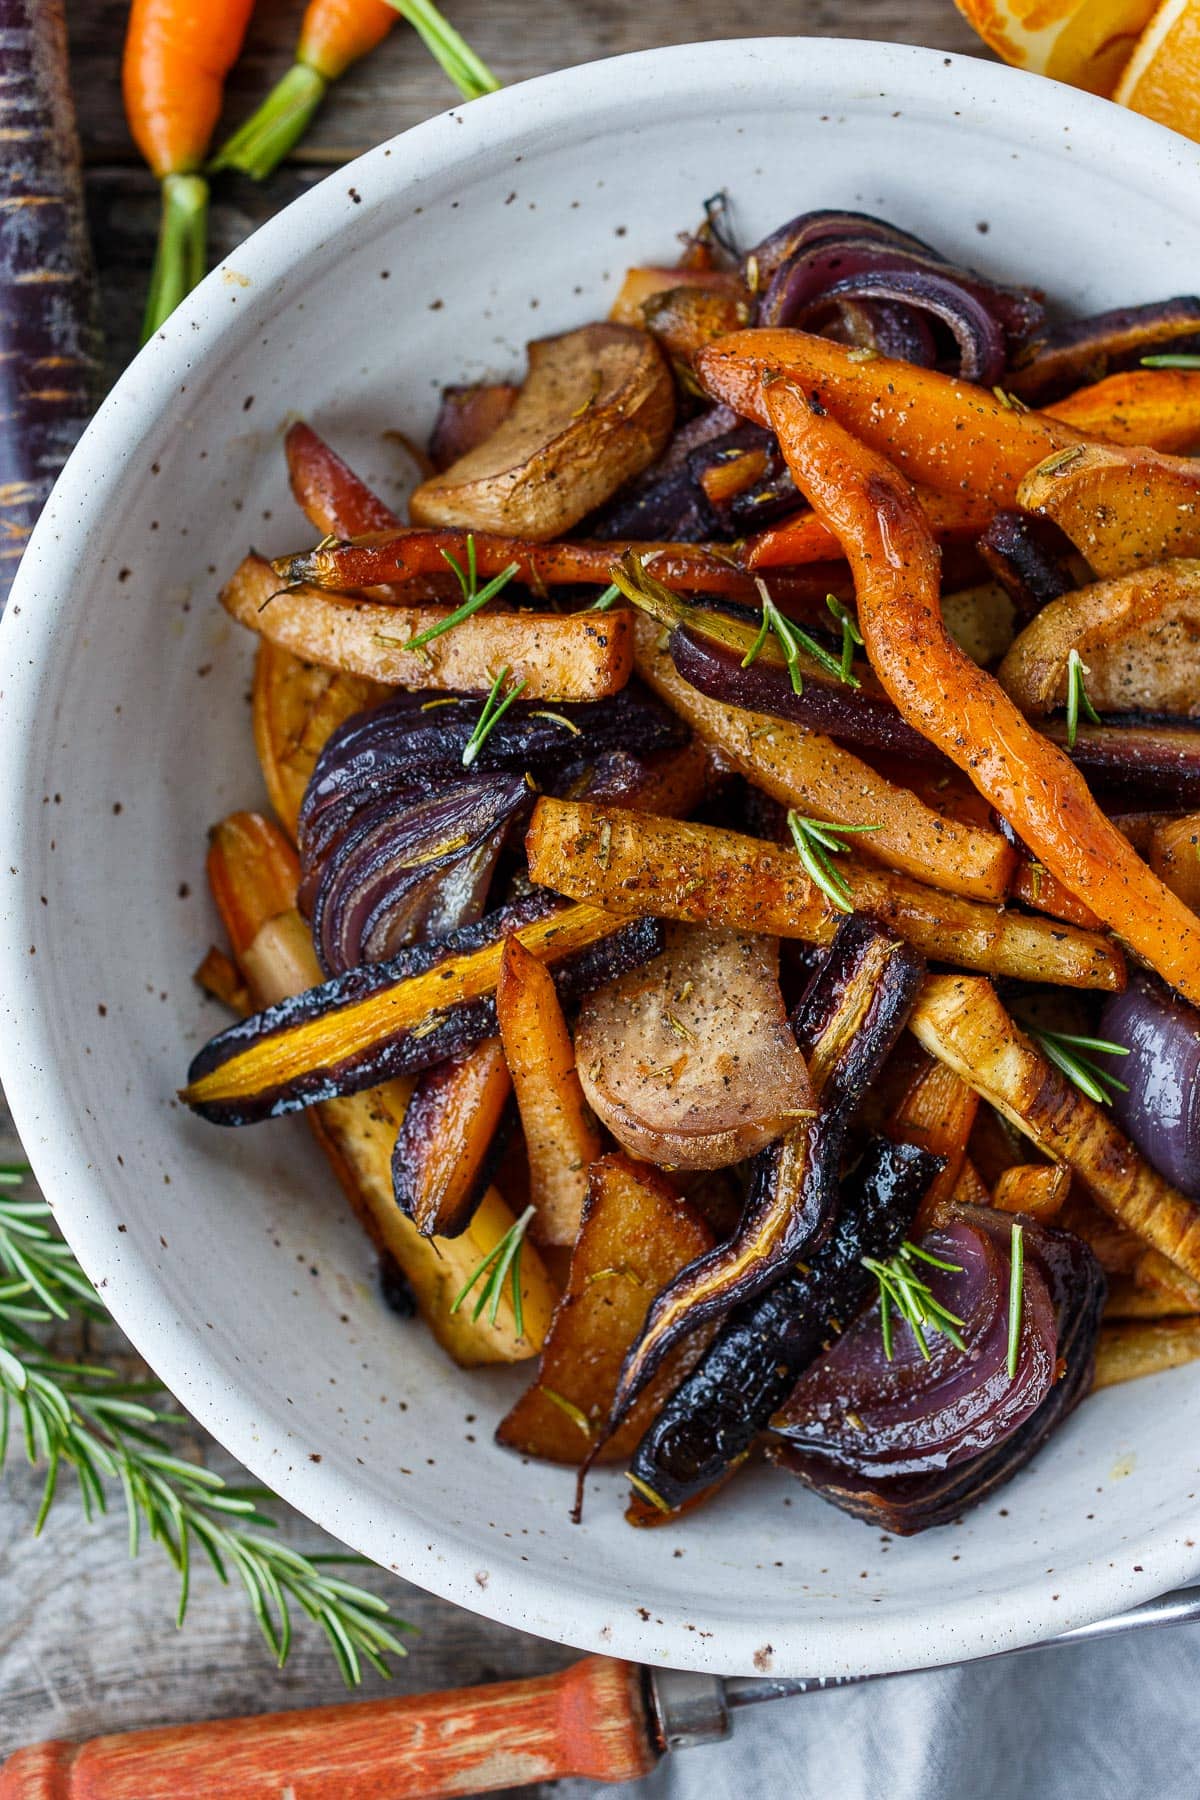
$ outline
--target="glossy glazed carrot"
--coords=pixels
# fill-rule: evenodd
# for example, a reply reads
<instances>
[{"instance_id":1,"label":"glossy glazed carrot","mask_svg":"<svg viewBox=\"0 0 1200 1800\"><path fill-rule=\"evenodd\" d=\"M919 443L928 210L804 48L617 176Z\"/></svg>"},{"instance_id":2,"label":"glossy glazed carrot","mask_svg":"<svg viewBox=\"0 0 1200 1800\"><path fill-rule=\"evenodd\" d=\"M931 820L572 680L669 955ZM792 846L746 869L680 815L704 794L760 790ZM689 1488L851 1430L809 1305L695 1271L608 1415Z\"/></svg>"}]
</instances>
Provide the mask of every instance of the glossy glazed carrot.
<instances>
[{"instance_id":1,"label":"glossy glazed carrot","mask_svg":"<svg viewBox=\"0 0 1200 1800\"><path fill-rule=\"evenodd\" d=\"M766 529L749 540L744 555L745 566L755 570L785 566L792 566L839 558L842 549L835 536L812 510L804 510ZM996 512L992 503L964 494L944 494L931 490L918 490L918 498L938 539L957 534L972 536L984 530Z\"/></svg>"},{"instance_id":2,"label":"glossy glazed carrot","mask_svg":"<svg viewBox=\"0 0 1200 1800\"><path fill-rule=\"evenodd\" d=\"M208 186L199 172L221 109L225 79L241 48L254 0L132 0L127 29L122 70L124 103L131 134L146 162L162 184L163 208L157 253L143 327L145 342L204 273Z\"/></svg>"},{"instance_id":3,"label":"glossy glazed carrot","mask_svg":"<svg viewBox=\"0 0 1200 1800\"><path fill-rule=\"evenodd\" d=\"M824 413L813 411L809 396L792 381L778 381L766 387L763 401L795 480L842 542L855 575L859 618L871 664L903 716L949 756L1010 822L1036 858L1188 999L1200 1002L1200 920L1154 876L1096 804L1084 780L1067 758L1029 725L995 681L961 652L941 623L938 556L929 527L909 484L879 456Z\"/></svg>"},{"instance_id":4,"label":"glossy glazed carrot","mask_svg":"<svg viewBox=\"0 0 1200 1800\"><path fill-rule=\"evenodd\" d=\"M763 375L785 374L806 396L817 399L831 416L889 459L914 481L946 493L961 493L994 507L1013 505L1019 480L1034 465L1055 451L1083 441L1073 427L1038 413L1022 411L989 391L928 369L882 357L864 360L848 347L800 331L781 328L733 333L698 352L696 372L706 392L757 423L770 424L763 388Z\"/></svg>"}]
</instances>

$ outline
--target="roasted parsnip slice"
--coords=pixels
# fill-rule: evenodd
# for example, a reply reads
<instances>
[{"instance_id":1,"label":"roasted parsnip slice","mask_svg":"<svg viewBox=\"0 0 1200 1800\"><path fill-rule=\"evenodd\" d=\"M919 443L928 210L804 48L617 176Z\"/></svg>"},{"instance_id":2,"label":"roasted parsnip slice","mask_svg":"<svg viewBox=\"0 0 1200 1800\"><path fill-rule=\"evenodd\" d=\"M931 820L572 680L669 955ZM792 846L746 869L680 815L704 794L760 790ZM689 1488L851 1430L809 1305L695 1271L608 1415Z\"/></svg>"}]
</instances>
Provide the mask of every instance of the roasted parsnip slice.
<instances>
[{"instance_id":1,"label":"roasted parsnip slice","mask_svg":"<svg viewBox=\"0 0 1200 1800\"><path fill-rule=\"evenodd\" d=\"M697 1211L675 1191L658 1171L618 1153L596 1161L589 1170L588 1195L565 1292L554 1313L536 1380L499 1425L496 1439L509 1448L557 1463L583 1463L608 1416L623 1358L640 1330L650 1303L684 1266L712 1246L712 1234ZM596 1459L601 1462L623 1461L703 1346L708 1334L702 1333L670 1357Z\"/></svg>"},{"instance_id":2,"label":"roasted parsnip slice","mask_svg":"<svg viewBox=\"0 0 1200 1800\"><path fill-rule=\"evenodd\" d=\"M1187 716L1200 698L1200 560L1182 558L1081 587L1047 604L1015 639L998 670L997 679L1027 716L1042 716L1067 704L1073 652L1085 664L1087 697L1099 712L1135 712Z\"/></svg>"},{"instance_id":3,"label":"roasted parsnip slice","mask_svg":"<svg viewBox=\"0 0 1200 1800\"><path fill-rule=\"evenodd\" d=\"M527 1246L522 1257L523 1334L517 1335L510 1287L502 1294L495 1325L486 1311L474 1320L470 1305L451 1313L453 1301L476 1266L514 1224L514 1216L495 1189L489 1190L465 1233L454 1240L425 1240L394 1204L391 1169L392 1151L413 1084L402 1078L367 1092L322 1104L307 1115L359 1220L377 1246L394 1257L410 1283L422 1314L440 1345L462 1366L521 1360L538 1352L557 1296L535 1248ZM280 829L258 815L238 814L222 822L213 833L208 862L210 884L254 1004L271 1005L320 978L307 927L295 910L277 910L285 890L275 874L295 859Z\"/></svg>"},{"instance_id":4,"label":"roasted parsnip slice","mask_svg":"<svg viewBox=\"0 0 1200 1800\"><path fill-rule=\"evenodd\" d=\"M639 814L620 808L569 803L544 797L538 801L525 841L532 879L564 895L593 902L617 914L656 917L822 943L831 941L841 914L790 849L719 828ZM1069 986L1121 989L1125 980L1123 956L1110 939L1068 924L985 905L925 887L896 872L873 868L849 854L837 856L838 871L847 882L854 909L885 923L932 958L1032 980Z\"/></svg>"},{"instance_id":5,"label":"roasted parsnip slice","mask_svg":"<svg viewBox=\"0 0 1200 1800\"><path fill-rule=\"evenodd\" d=\"M925 1050L944 1061L1056 1161L1067 1164L1102 1208L1193 1277L1200 1280L1200 1207L1173 1188L1145 1162L1104 1111L1060 1073L1011 1019L989 982L963 975L929 976L910 1018L910 1028Z\"/></svg>"},{"instance_id":6,"label":"roasted parsnip slice","mask_svg":"<svg viewBox=\"0 0 1200 1800\"><path fill-rule=\"evenodd\" d=\"M1118 575L1171 558L1200 557L1200 471L1194 461L1146 449L1092 444L1051 455L1031 469L1019 485L1018 504L1055 520L1099 577Z\"/></svg>"},{"instance_id":7,"label":"roasted parsnip slice","mask_svg":"<svg viewBox=\"0 0 1200 1800\"><path fill-rule=\"evenodd\" d=\"M1184 1306L1172 1295L1140 1287L1134 1277L1127 1275L1109 1276L1105 1316L1106 1320L1119 1321L1173 1318L1194 1316L1194 1310Z\"/></svg>"},{"instance_id":8,"label":"roasted parsnip slice","mask_svg":"<svg viewBox=\"0 0 1200 1800\"><path fill-rule=\"evenodd\" d=\"M524 682L523 699L596 700L620 691L630 676L633 659L631 622L627 612L559 614L479 612L416 650L407 649L408 641L445 620L450 609L425 605L400 606L327 592L307 585L286 586L264 560L253 556L245 559L221 593L221 602L233 618L277 645L321 666L390 685L486 694L501 669L508 668L508 683Z\"/></svg>"},{"instance_id":9,"label":"roasted parsnip slice","mask_svg":"<svg viewBox=\"0 0 1200 1800\"><path fill-rule=\"evenodd\" d=\"M529 374L509 414L481 443L417 488L410 501L410 514L416 524L472 528L548 540L566 532L656 459L666 444L674 418L674 384L662 354L646 330L604 322L529 344Z\"/></svg>"},{"instance_id":10,"label":"roasted parsnip slice","mask_svg":"<svg viewBox=\"0 0 1200 1800\"><path fill-rule=\"evenodd\" d=\"M501 1040L521 1117L529 1166L531 1202L536 1208L532 1231L537 1240L552 1245L572 1245L578 1234L588 1189L589 1169L601 1154L602 1140L586 1104L575 1064L575 1051L552 976L514 935L504 942L496 993L496 1008Z\"/></svg>"},{"instance_id":11,"label":"roasted parsnip slice","mask_svg":"<svg viewBox=\"0 0 1200 1800\"><path fill-rule=\"evenodd\" d=\"M644 967L595 991L581 1006L575 1045L583 1091L598 1117L629 1152L668 1168L711 1169L738 1162L782 1135L814 1105L807 1067L791 1030L779 984L778 942L721 928L668 927L665 952Z\"/></svg>"},{"instance_id":12,"label":"roasted parsnip slice","mask_svg":"<svg viewBox=\"0 0 1200 1800\"><path fill-rule=\"evenodd\" d=\"M1200 1318L1185 1317L1133 1323L1104 1324L1097 1342L1094 1390L1163 1372L1200 1358Z\"/></svg>"},{"instance_id":13,"label":"roasted parsnip slice","mask_svg":"<svg viewBox=\"0 0 1200 1800\"><path fill-rule=\"evenodd\" d=\"M699 736L752 783L785 805L797 807L808 816L843 824L878 826L860 841L870 858L945 890L987 900L1003 899L1017 858L996 831L947 819L921 800L907 787L893 782L827 737L775 717L724 704L701 693L678 674L657 622L639 612L634 625L636 667L639 675Z\"/></svg>"}]
</instances>

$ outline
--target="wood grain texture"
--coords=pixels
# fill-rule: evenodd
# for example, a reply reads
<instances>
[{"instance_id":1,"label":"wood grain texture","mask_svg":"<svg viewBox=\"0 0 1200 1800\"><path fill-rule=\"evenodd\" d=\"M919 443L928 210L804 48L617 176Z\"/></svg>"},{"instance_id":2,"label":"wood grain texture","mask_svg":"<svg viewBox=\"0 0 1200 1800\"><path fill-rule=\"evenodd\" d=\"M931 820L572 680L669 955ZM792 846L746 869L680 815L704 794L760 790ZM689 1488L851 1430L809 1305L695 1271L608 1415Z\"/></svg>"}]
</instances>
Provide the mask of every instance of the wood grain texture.
<instances>
[{"instance_id":1,"label":"wood grain texture","mask_svg":"<svg viewBox=\"0 0 1200 1800\"><path fill-rule=\"evenodd\" d=\"M0 1757L27 1743L342 1702L347 1696L320 1635L301 1629L287 1669L275 1671L240 1593L199 1572L185 1630L174 1631L175 1576L152 1545L131 1568L120 1515L82 1526L68 1483L40 1541L29 1536L41 1483L13 1460L0 1488ZM445 0L455 23L505 82L597 57L679 41L778 33L874 37L979 53L980 47L949 0L789 0L767 20L753 0L554 0ZM127 0L67 0L75 91L88 175L89 219L98 262L108 379L119 373L134 351L158 216L155 184L138 164L120 109L118 71ZM261 187L238 178L217 186L209 235L214 260L337 163L448 105L455 96L413 35L401 25L379 52L339 83L297 158ZM572 1653L460 1611L381 1571L365 1570L360 1577L421 1630L390 1686L369 1673L361 1696L369 1699L543 1673L574 1661ZM289 62L300 0L259 0L245 56L230 83L226 123L238 123ZM335 1547L307 1522L280 1506L283 1540L310 1551ZM195 1432L184 1449L227 1475L238 1475L231 1460ZM553 1787L554 1800L584 1800L592 1784L567 1780ZM16 1142L0 1110L0 1156L16 1155ZM528 1783L513 1791L529 1800L549 1800L550 1788ZM121 1346L116 1334L91 1349L108 1353Z\"/></svg>"},{"instance_id":2,"label":"wood grain texture","mask_svg":"<svg viewBox=\"0 0 1200 1800\"><path fill-rule=\"evenodd\" d=\"M578 1775L611 1783L637 1779L653 1766L636 1666L594 1655L552 1675L416 1696L102 1737L81 1745L58 1742L21 1751L0 1769L0 1800L212 1800L215 1787L237 1800L278 1800L281 1794L300 1800L389 1800L400 1793L414 1800L442 1800Z\"/></svg>"}]
</instances>

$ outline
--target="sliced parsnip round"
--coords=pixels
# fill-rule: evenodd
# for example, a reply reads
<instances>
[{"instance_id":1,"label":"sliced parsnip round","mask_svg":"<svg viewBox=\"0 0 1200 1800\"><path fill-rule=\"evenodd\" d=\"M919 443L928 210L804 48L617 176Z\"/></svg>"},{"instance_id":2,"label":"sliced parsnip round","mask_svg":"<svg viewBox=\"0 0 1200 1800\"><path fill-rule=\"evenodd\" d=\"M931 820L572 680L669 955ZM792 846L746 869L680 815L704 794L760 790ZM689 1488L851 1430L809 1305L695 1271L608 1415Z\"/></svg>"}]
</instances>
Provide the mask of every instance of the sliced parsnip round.
<instances>
[{"instance_id":1,"label":"sliced parsnip round","mask_svg":"<svg viewBox=\"0 0 1200 1800\"><path fill-rule=\"evenodd\" d=\"M1102 712L1139 712L1185 716L1194 713L1200 700L1200 559L1180 558L1084 586L1048 603L1016 638L998 670L999 681L1024 712L1033 717L1045 715L1066 703L1070 652L1074 649L1085 664L1087 697Z\"/></svg>"},{"instance_id":2,"label":"sliced parsnip round","mask_svg":"<svg viewBox=\"0 0 1200 1800\"><path fill-rule=\"evenodd\" d=\"M722 929L672 926L663 955L585 999L576 1030L576 1064L586 1098L603 1123L629 1152L665 1167L708 1169L737 1162L782 1135L813 1104L807 1068L790 1029L778 981L777 940Z\"/></svg>"},{"instance_id":3,"label":"sliced parsnip round","mask_svg":"<svg viewBox=\"0 0 1200 1800\"><path fill-rule=\"evenodd\" d=\"M467 528L547 541L565 532L656 459L666 444L674 421L674 382L661 351L647 332L622 324L600 323L529 345L529 374L508 417L487 439L415 490L410 506L412 520L419 525Z\"/></svg>"}]
</instances>

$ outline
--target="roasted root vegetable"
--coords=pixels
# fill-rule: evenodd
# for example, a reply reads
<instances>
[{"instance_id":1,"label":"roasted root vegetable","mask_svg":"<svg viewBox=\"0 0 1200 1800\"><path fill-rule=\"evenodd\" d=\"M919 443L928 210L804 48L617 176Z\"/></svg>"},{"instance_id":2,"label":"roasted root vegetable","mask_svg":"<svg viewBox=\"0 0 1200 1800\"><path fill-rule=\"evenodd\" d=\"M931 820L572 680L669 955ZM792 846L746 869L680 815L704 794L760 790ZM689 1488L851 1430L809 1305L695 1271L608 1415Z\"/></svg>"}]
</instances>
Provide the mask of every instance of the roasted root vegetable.
<instances>
[{"instance_id":1,"label":"roasted root vegetable","mask_svg":"<svg viewBox=\"0 0 1200 1800\"><path fill-rule=\"evenodd\" d=\"M658 1170L615 1153L595 1161L588 1172L587 1199L567 1283L546 1338L536 1380L501 1422L496 1435L501 1444L527 1455L566 1465L583 1464L606 1423L624 1354L638 1333L652 1298L687 1264L712 1246L712 1234L695 1208L680 1197ZM684 1375L704 1339L679 1347L598 1454L598 1462L620 1461L628 1456L676 1382Z\"/></svg>"},{"instance_id":2,"label":"roasted root vegetable","mask_svg":"<svg viewBox=\"0 0 1200 1800\"><path fill-rule=\"evenodd\" d=\"M684 286L705 293L734 298L743 297L746 291L739 277L730 271L676 265L667 267L649 266L628 268L609 312L610 321L629 326L642 326L645 321L645 306L659 295L676 292Z\"/></svg>"},{"instance_id":3,"label":"roasted root vegetable","mask_svg":"<svg viewBox=\"0 0 1200 1800\"><path fill-rule=\"evenodd\" d=\"M982 899L1000 900L1007 890L1016 857L996 832L944 818L905 787L893 782L819 732L702 694L678 672L654 620L640 616L635 624L636 672L705 742L772 798L817 818L852 826L872 825L863 847L872 857L936 886Z\"/></svg>"},{"instance_id":4,"label":"roasted root vegetable","mask_svg":"<svg viewBox=\"0 0 1200 1800\"><path fill-rule=\"evenodd\" d=\"M957 649L941 624L936 547L909 485L881 459L828 418L812 411L807 397L790 382L778 382L765 389L766 404L797 482L843 541L855 575L859 623L873 667L903 715L946 752L1016 830L1031 852L1070 891L1076 893L1138 953L1189 998L1200 999L1200 921L1150 872L1099 808L1073 764L1030 727L996 682Z\"/></svg>"},{"instance_id":5,"label":"roasted root vegetable","mask_svg":"<svg viewBox=\"0 0 1200 1800\"><path fill-rule=\"evenodd\" d=\"M255 746L271 804L288 833L295 838L301 805L322 747L333 732L350 717L386 698L387 688L364 678L340 673L301 659L265 638L260 641L255 661L252 712Z\"/></svg>"},{"instance_id":6,"label":"roasted root vegetable","mask_svg":"<svg viewBox=\"0 0 1200 1800\"><path fill-rule=\"evenodd\" d=\"M992 1189L992 1202L998 1210L1024 1215L1039 1220L1053 1219L1060 1213L1070 1188L1071 1172L1065 1165L1052 1163L1035 1163L1014 1166L1002 1172L997 1178Z\"/></svg>"},{"instance_id":7,"label":"roasted root vegetable","mask_svg":"<svg viewBox=\"0 0 1200 1800\"><path fill-rule=\"evenodd\" d=\"M1200 1278L1200 1207L1173 1187L1145 1162L1102 1108L1081 1092L1014 1023L987 981L962 976L930 976L912 1013L911 1030L925 1049L948 1064L1052 1159L1067 1165L1101 1208L1194 1278Z\"/></svg>"},{"instance_id":8,"label":"roasted root vegetable","mask_svg":"<svg viewBox=\"0 0 1200 1800\"><path fill-rule=\"evenodd\" d=\"M348 537L398 530L399 522L394 512L351 470L342 458L304 421L294 421L285 435L284 446L292 494L308 519L321 534Z\"/></svg>"},{"instance_id":9,"label":"roasted root vegetable","mask_svg":"<svg viewBox=\"0 0 1200 1800\"><path fill-rule=\"evenodd\" d=\"M931 1291L956 1321L967 1355L943 1335L925 1344L904 1324L885 1335L878 1306L867 1311L802 1379L773 1423L773 1457L834 1504L880 1527L904 1535L946 1522L1018 1471L1090 1388L1105 1285L1102 1272L1084 1243L1032 1220L1018 1224L988 1209L962 1208L924 1243L943 1266L925 1265ZM1013 1286L1019 1280L1021 1300L1014 1327Z\"/></svg>"},{"instance_id":10,"label":"roasted root vegetable","mask_svg":"<svg viewBox=\"0 0 1200 1800\"><path fill-rule=\"evenodd\" d=\"M576 1053L553 980L546 967L513 936L504 942L496 994L496 1007L501 1042L519 1109L529 1166L529 1195L536 1212L531 1229L536 1241L556 1245L572 1245L577 1239L588 1189L590 1167L601 1156L601 1138L586 1103L575 1064Z\"/></svg>"},{"instance_id":11,"label":"roasted root vegetable","mask_svg":"<svg viewBox=\"0 0 1200 1800\"><path fill-rule=\"evenodd\" d=\"M490 1037L459 1057L437 1065L417 1080L397 1137L391 1163L395 1202L424 1237L456 1237L466 1229L487 1187L496 1160L497 1136L513 1089L500 1040Z\"/></svg>"},{"instance_id":12,"label":"roasted root vegetable","mask_svg":"<svg viewBox=\"0 0 1200 1800\"><path fill-rule=\"evenodd\" d=\"M393 1257L410 1284L424 1319L443 1348L462 1366L521 1360L537 1353L557 1297L535 1249L527 1247L521 1262L523 1332L518 1334L510 1290L503 1292L494 1324L487 1311L474 1319L470 1308L451 1311L456 1296L482 1257L492 1251L515 1222L511 1211L494 1189L489 1190L465 1233L454 1240L425 1240L394 1203L391 1168L393 1149L412 1085L402 1078L347 1098L328 1101L308 1114L319 1145L325 1150L354 1210L377 1247ZM301 991L319 975L305 924L291 908L294 904L294 856L281 831L259 815L237 814L222 822L212 834L207 867L214 897L254 1004L271 1005Z\"/></svg>"},{"instance_id":13,"label":"roasted root vegetable","mask_svg":"<svg viewBox=\"0 0 1200 1800\"><path fill-rule=\"evenodd\" d=\"M755 570L764 570L782 566L787 567L841 557L841 545L835 534L810 508L764 530L749 541L745 551L746 567ZM955 535L974 536L987 527L994 515L994 508L988 501L980 502L968 494L939 492L933 489L918 489L918 497L938 540Z\"/></svg>"},{"instance_id":14,"label":"roasted root vegetable","mask_svg":"<svg viewBox=\"0 0 1200 1800\"><path fill-rule=\"evenodd\" d=\"M790 1028L780 988L778 942L719 928L668 927L663 955L585 999L576 1029L576 1051L583 1091L600 1120L629 1152L670 1168L705 1169L727 1166L757 1152L812 1110L812 1093L806 1064Z\"/></svg>"},{"instance_id":15,"label":"roasted root vegetable","mask_svg":"<svg viewBox=\"0 0 1200 1800\"><path fill-rule=\"evenodd\" d=\"M633 660L631 621L627 612L559 614L478 612L419 649L408 649L408 641L445 622L450 609L427 605L393 605L325 592L309 585L283 586L269 563L248 556L222 591L221 602L234 619L294 655L333 670L391 685L485 694L493 687L496 669L506 668L511 685L523 682L524 699L589 700L616 693L628 680Z\"/></svg>"},{"instance_id":16,"label":"roasted root vegetable","mask_svg":"<svg viewBox=\"0 0 1200 1800\"><path fill-rule=\"evenodd\" d=\"M1100 713L1129 712L1188 716L1200 699L1200 561L1180 558L1085 586L1048 603L1016 638L997 672L997 679L1027 716L1038 717L1069 704L1071 680L1086 679L1086 695ZM1075 676L1074 665L1082 660L1085 669Z\"/></svg>"},{"instance_id":17,"label":"roasted root vegetable","mask_svg":"<svg viewBox=\"0 0 1200 1800\"><path fill-rule=\"evenodd\" d=\"M1129 365L1136 365L1148 352L1169 351L1174 344L1186 349L1200 329L1200 300L1192 294L1137 305L1120 307L1066 322L1041 332L1025 348L1009 378L1014 391L1027 401L1038 402L1052 398L1082 381L1093 380Z\"/></svg>"},{"instance_id":18,"label":"roasted root vegetable","mask_svg":"<svg viewBox=\"0 0 1200 1800\"><path fill-rule=\"evenodd\" d=\"M656 459L666 443L674 418L674 389L669 369L652 337L634 328L606 322L530 344L528 377L506 419L474 449L417 488L410 502L411 518L419 525L461 527L544 540L560 536Z\"/></svg>"},{"instance_id":19,"label":"roasted root vegetable","mask_svg":"<svg viewBox=\"0 0 1200 1800\"><path fill-rule=\"evenodd\" d=\"M1200 1319L1188 1317L1104 1325L1097 1344L1094 1389L1099 1389L1156 1374L1200 1358Z\"/></svg>"},{"instance_id":20,"label":"roasted root vegetable","mask_svg":"<svg viewBox=\"0 0 1200 1800\"><path fill-rule=\"evenodd\" d=\"M3 418L0 422L0 613L34 522L93 407L100 368L93 279L86 231L81 168L69 76L63 0L4 0L0 8L0 40L4 48L4 79L0 102L0 138L5 148L0 170L0 205L5 224L0 250L0 358Z\"/></svg>"},{"instance_id":21,"label":"roasted root vegetable","mask_svg":"<svg viewBox=\"0 0 1200 1800\"><path fill-rule=\"evenodd\" d=\"M1019 482L1033 466L1054 452L1076 446L1081 438L1070 426L1036 413L1020 411L985 388L884 356L862 360L848 347L799 331L780 329L735 333L702 350L695 361L699 378L708 394L761 425L772 425L762 377L783 375L840 423L918 483L948 493L967 492L996 508L1015 504Z\"/></svg>"},{"instance_id":22,"label":"roasted root vegetable","mask_svg":"<svg viewBox=\"0 0 1200 1800\"><path fill-rule=\"evenodd\" d=\"M1193 369L1156 369L1138 368L1117 373L1078 390L1044 409L1047 414L1074 428L1087 438L1115 444L1145 446L1165 453L1184 454L1200 447L1200 371Z\"/></svg>"},{"instance_id":23,"label":"roasted root vegetable","mask_svg":"<svg viewBox=\"0 0 1200 1800\"><path fill-rule=\"evenodd\" d=\"M740 1465L799 1375L853 1318L869 1294L872 1279L862 1259L886 1260L900 1248L922 1194L938 1171L938 1160L918 1146L873 1138L841 1188L836 1221L825 1243L755 1300L734 1309L695 1368L666 1400L639 1442L629 1470L634 1496L627 1518L644 1526L698 1502Z\"/></svg>"},{"instance_id":24,"label":"roasted root vegetable","mask_svg":"<svg viewBox=\"0 0 1200 1800\"><path fill-rule=\"evenodd\" d=\"M226 1125L251 1123L427 1068L497 1033L494 997L505 935L514 930L526 947L548 962L568 963L560 978L575 994L655 955L662 945L659 932L631 934L619 919L591 906L549 911L539 897L532 902L497 913L440 941L408 949L390 961L351 971L268 1008L217 1036L193 1059L184 1098L201 1116Z\"/></svg>"},{"instance_id":25,"label":"roasted root vegetable","mask_svg":"<svg viewBox=\"0 0 1200 1800\"><path fill-rule=\"evenodd\" d=\"M440 472L477 447L508 418L520 389L511 383L478 383L466 385L452 385L443 389L438 415L429 439L429 455L435 470Z\"/></svg>"},{"instance_id":26,"label":"roasted root vegetable","mask_svg":"<svg viewBox=\"0 0 1200 1800\"><path fill-rule=\"evenodd\" d=\"M924 1194L915 1226L921 1230L936 1222L941 1211L954 1194L967 1158L968 1142L979 1108L979 1096L947 1065L927 1056L923 1056L896 1108L887 1121L889 1134L900 1141L916 1144L941 1160L941 1169Z\"/></svg>"},{"instance_id":27,"label":"roasted root vegetable","mask_svg":"<svg viewBox=\"0 0 1200 1800\"><path fill-rule=\"evenodd\" d=\"M777 1143L758 1154L744 1210L733 1236L687 1267L655 1298L639 1336L624 1361L609 1420L614 1429L670 1350L687 1333L735 1305L751 1301L773 1285L799 1259L828 1240L836 1218L841 1159L850 1120L869 1084L876 1078L902 1030L925 968L921 957L888 932L862 919L844 920L830 952L803 995L793 1023L797 1043L806 1051L815 1104Z\"/></svg>"},{"instance_id":28,"label":"roasted root vegetable","mask_svg":"<svg viewBox=\"0 0 1200 1800\"><path fill-rule=\"evenodd\" d=\"M787 848L720 828L638 814L626 809L539 799L525 841L532 879L566 896L590 901L619 914L656 917L826 944L831 941L842 911ZM893 871L882 871L846 854L836 861L853 909L886 923L926 955L995 973L1060 985L1117 990L1125 984L1124 960L1107 938L1074 926L937 892Z\"/></svg>"},{"instance_id":29,"label":"roasted root vegetable","mask_svg":"<svg viewBox=\"0 0 1200 1800\"><path fill-rule=\"evenodd\" d=\"M1080 445L1046 458L1028 471L1020 485L1017 503L1057 524L1099 577L1118 575L1168 559L1200 557L1200 472L1192 459L1160 454L1150 448Z\"/></svg>"},{"instance_id":30,"label":"roasted root vegetable","mask_svg":"<svg viewBox=\"0 0 1200 1800\"><path fill-rule=\"evenodd\" d=\"M1162 821L1152 829L1148 859L1151 866L1168 887L1194 911L1200 912L1200 814L1193 812Z\"/></svg>"}]
</instances>

